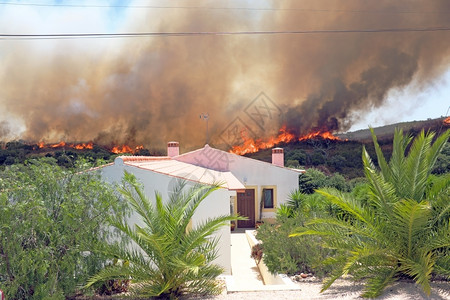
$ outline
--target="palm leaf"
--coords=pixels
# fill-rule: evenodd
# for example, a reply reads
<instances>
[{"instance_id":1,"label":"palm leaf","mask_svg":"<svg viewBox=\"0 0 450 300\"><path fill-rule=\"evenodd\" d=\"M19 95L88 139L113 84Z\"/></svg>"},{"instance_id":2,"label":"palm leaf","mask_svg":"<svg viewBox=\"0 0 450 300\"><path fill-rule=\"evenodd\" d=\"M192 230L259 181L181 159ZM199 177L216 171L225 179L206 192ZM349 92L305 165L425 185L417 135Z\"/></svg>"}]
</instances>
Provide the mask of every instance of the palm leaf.
<instances>
[{"instance_id":1,"label":"palm leaf","mask_svg":"<svg viewBox=\"0 0 450 300\"><path fill-rule=\"evenodd\" d=\"M125 245L110 245L104 249L104 253L111 257L123 259L129 262L129 267L107 267L89 279L87 286L99 281L119 278L124 279L131 279L136 283L131 291L133 295L148 297L159 296L176 297L185 292L208 293L219 291L215 278L223 271L221 267L211 264L217 256L217 239L213 239L212 235L223 226L228 226L230 221L244 218L232 216L222 216L209 219L197 224L192 230L188 230L188 225L202 201L218 188L217 186L196 186L186 191L185 184L181 182L171 195L169 201L165 202L159 193L155 193L155 206L146 197L133 175L126 173L124 177L126 183L120 191L130 203L134 210L141 218L143 225L130 226L124 219L111 218L110 224L130 238L133 244Z\"/></svg>"},{"instance_id":2,"label":"palm leaf","mask_svg":"<svg viewBox=\"0 0 450 300\"><path fill-rule=\"evenodd\" d=\"M434 265L436 261L436 257L431 253L433 252L428 252L418 256L416 259L406 259L400 260L401 264L398 270L414 278L417 284L421 285L424 291L429 296L431 292L430 280Z\"/></svg>"},{"instance_id":3,"label":"palm leaf","mask_svg":"<svg viewBox=\"0 0 450 300\"><path fill-rule=\"evenodd\" d=\"M405 253L406 257L411 257L413 248L416 248L418 242L422 239L424 231L428 230L428 224L431 217L431 208L427 202L418 203L413 200L405 199L398 202L394 205L394 213L393 226L395 226L396 230L399 234L399 237L404 240L402 241L405 245L406 251Z\"/></svg>"},{"instance_id":4,"label":"palm leaf","mask_svg":"<svg viewBox=\"0 0 450 300\"><path fill-rule=\"evenodd\" d=\"M392 177L392 171L389 167L388 163L387 163L381 148L378 143L377 138L372 127L370 130L372 137L377 157L379 168L380 166L382 176L386 181L390 181Z\"/></svg>"},{"instance_id":5,"label":"palm leaf","mask_svg":"<svg viewBox=\"0 0 450 300\"><path fill-rule=\"evenodd\" d=\"M387 286L395 281L394 277L397 272L396 268L376 268L376 272L374 272L375 276L367 280L366 286L362 295L362 297L369 298L374 298L378 297L381 293Z\"/></svg>"}]
</instances>

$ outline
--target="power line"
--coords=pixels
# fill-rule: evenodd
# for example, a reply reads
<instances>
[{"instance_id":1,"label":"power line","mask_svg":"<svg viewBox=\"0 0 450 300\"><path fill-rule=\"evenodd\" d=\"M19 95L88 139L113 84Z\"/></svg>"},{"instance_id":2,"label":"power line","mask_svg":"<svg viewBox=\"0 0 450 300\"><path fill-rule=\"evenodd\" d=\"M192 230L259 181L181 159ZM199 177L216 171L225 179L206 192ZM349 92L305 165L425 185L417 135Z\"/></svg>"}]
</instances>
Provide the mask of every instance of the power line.
<instances>
[{"instance_id":1,"label":"power line","mask_svg":"<svg viewBox=\"0 0 450 300\"><path fill-rule=\"evenodd\" d=\"M338 9L334 10L330 9L317 9L297 8L293 8L249 7L219 7L197 6L166 6L144 5L91 5L69 4L57 4L35 3L22 3L0 2L0 5L21 6L50 7L60 7L83 8L119 8L142 9L174 9L197 10L227 10L231 11L235 10L252 11L258 11L289 12L302 12L345 13L355 13L378 14L450 14L450 11L420 11L406 10L402 11L396 10L350 10Z\"/></svg>"},{"instance_id":2,"label":"power line","mask_svg":"<svg viewBox=\"0 0 450 300\"><path fill-rule=\"evenodd\" d=\"M191 32L149 32L127 33L72 33L50 34L0 34L0 40L23 40L46 39L75 39L98 38L119 38L142 37L162 37L185 36L216 36L239 35L286 35L309 34L330 34L353 33L381 33L385 32L390 33L413 32L429 32L450 31L450 27L433 27L429 28L392 28L370 29L354 29L332 30L304 30L282 31L223 31L211 32L207 31Z\"/></svg>"}]
</instances>

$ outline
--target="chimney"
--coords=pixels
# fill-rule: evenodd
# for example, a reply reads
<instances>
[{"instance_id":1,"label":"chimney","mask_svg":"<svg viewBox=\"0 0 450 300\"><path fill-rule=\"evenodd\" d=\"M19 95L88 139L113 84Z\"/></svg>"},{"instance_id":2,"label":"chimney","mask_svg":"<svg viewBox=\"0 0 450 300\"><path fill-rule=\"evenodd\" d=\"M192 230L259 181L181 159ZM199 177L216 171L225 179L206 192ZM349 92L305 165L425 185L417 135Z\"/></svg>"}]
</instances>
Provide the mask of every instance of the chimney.
<instances>
[{"instance_id":1,"label":"chimney","mask_svg":"<svg viewBox=\"0 0 450 300\"><path fill-rule=\"evenodd\" d=\"M179 143L177 142L171 141L173 142L168 142L167 155L167 156L171 157L178 156L179 154Z\"/></svg>"},{"instance_id":2,"label":"chimney","mask_svg":"<svg viewBox=\"0 0 450 300\"><path fill-rule=\"evenodd\" d=\"M272 151L272 164L275 165L282 167L284 167L284 153L283 148L273 148Z\"/></svg>"}]
</instances>

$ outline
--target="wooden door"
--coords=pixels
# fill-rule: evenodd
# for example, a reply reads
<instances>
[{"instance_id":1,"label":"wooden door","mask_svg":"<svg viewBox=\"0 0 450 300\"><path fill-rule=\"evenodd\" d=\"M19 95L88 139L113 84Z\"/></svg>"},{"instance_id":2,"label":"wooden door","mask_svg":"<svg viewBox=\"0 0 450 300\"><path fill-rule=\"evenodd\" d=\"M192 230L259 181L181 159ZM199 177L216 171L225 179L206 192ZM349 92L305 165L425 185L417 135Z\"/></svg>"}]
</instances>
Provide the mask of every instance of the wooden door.
<instances>
[{"instance_id":1,"label":"wooden door","mask_svg":"<svg viewBox=\"0 0 450 300\"><path fill-rule=\"evenodd\" d=\"M237 211L239 215L244 216L248 218L248 220L238 220L238 228L255 228L255 189L246 189L245 192L237 193Z\"/></svg>"}]
</instances>

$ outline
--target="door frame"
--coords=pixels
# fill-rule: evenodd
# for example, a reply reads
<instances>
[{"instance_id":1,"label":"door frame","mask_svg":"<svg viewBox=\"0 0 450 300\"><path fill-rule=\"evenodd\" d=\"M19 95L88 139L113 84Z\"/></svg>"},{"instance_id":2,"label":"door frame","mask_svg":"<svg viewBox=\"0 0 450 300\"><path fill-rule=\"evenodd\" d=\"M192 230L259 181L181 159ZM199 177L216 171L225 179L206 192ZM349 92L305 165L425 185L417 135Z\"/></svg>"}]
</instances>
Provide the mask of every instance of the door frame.
<instances>
[{"instance_id":1,"label":"door frame","mask_svg":"<svg viewBox=\"0 0 450 300\"><path fill-rule=\"evenodd\" d=\"M249 186L245 186L246 191L247 190L251 189L254 190L254 204L255 210L254 208L255 214L254 216L255 222L258 221L259 211L259 207L257 199L259 199L258 188L258 186L256 185L251 185ZM237 215L238 199L237 201L238 197L236 192L236 196L234 199L234 205L236 213ZM236 228L240 228L238 226L238 222L236 222Z\"/></svg>"}]
</instances>

